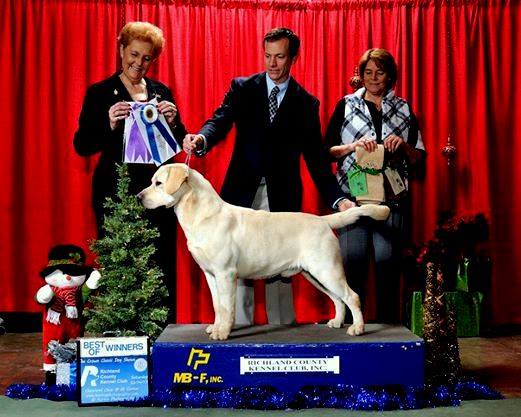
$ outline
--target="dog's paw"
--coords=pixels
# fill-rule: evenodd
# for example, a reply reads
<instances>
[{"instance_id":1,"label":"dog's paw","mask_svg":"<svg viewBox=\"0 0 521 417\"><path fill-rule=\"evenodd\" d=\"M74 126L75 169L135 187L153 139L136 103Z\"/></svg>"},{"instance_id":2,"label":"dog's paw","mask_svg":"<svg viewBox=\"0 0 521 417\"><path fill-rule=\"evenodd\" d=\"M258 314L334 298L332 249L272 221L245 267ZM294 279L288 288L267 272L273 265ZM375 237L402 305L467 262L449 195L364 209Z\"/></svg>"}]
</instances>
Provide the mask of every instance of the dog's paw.
<instances>
[{"instance_id":1,"label":"dog's paw","mask_svg":"<svg viewBox=\"0 0 521 417\"><path fill-rule=\"evenodd\" d=\"M350 325L347 331L347 334L351 336L356 336L360 335L364 333L364 324L362 323L360 324L354 324Z\"/></svg>"},{"instance_id":2,"label":"dog's paw","mask_svg":"<svg viewBox=\"0 0 521 417\"><path fill-rule=\"evenodd\" d=\"M205 330L205 331L207 334L211 334L213 331L214 325L212 324L210 325L208 325Z\"/></svg>"},{"instance_id":3,"label":"dog's paw","mask_svg":"<svg viewBox=\"0 0 521 417\"><path fill-rule=\"evenodd\" d=\"M209 336L211 340L227 340L229 336L230 332L221 331L217 330L218 331L213 331Z\"/></svg>"},{"instance_id":4,"label":"dog's paw","mask_svg":"<svg viewBox=\"0 0 521 417\"><path fill-rule=\"evenodd\" d=\"M332 319L327 322L327 327L332 328L341 328L343 325L342 321L334 319Z\"/></svg>"}]
</instances>

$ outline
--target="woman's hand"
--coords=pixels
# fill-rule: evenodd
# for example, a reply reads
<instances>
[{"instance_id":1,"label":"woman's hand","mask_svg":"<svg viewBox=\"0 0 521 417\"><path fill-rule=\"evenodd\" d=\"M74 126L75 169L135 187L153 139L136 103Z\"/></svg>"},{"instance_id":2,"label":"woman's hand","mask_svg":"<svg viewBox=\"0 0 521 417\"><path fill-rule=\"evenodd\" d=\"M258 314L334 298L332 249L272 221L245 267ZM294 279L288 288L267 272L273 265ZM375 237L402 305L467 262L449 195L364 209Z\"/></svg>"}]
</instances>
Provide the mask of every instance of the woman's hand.
<instances>
[{"instance_id":1,"label":"woman's hand","mask_svg":"<svg viewBox=\"0 0 521 417\"><path fill-rule=\"evenodd\" d=\"M177 107L172 102L166 101L162 101L158 103L157 108L160 113L163 114L168 124L171 126L173 125L175 118L177 114Z\"/></svg>"},{"instance_id":2,"label":"woman's hand","mask_svg":"<svg viewBox=\"0 0 521 417\"><path fill-rule=\"evenodd\" d=\"M330 155L334 157L335 159L339 159L344 156L352 152L351 148L351 144L344 144L342 145L332 146L329 150Z\"/></svg>"},{"instance_id":3,"label":"woman's hand","mask_svg":"<svg viewBox=\"0 0 521 417\"><path fill-rule=\"evenodd\" d=\"M402 138L396 135L392 134L388 136L388 137L384 139L383 144L385 149L390 152L393 153L405 142Z\"/></svg>"},{"instance_id":4,"label":"woman's hand","mask_svg":"<svg viewBox=\"0 0 521 417\"><path fill-rule=\"evenodd\" d=\"M111 106L108 112L111 130L115 130L120 120L124 119L130 115L131 107L129 103L124 101L121 101Z\"/></svg>"},{"instance_id":5,"label":"woman's hand","mask_svg":"<svg viewBox=\"0 0 521 417\"><path fill-rule=\"evenodd\" d=\"M363 137L352 143L334 146L330 148L329 152L334 158L339 159L344 156L350 154L355 151L357 147L363 147L366 151L370 152L374 152L377 148L377 144L374 140Z\"/></svg>"},{"instance_id":6,"label":"woman's hand","mask_svg":"<svg viewBox=\"0 0 521 417\"><path fill-rule=\"evenodd\" d=\"M369 138L363 137L352 143L353 148L353 152L355 151L357 147L361 147L365 149L368 152L372 152L376 151L377 147L377 142L374 140Z\"/></svg>"}]
</instances>

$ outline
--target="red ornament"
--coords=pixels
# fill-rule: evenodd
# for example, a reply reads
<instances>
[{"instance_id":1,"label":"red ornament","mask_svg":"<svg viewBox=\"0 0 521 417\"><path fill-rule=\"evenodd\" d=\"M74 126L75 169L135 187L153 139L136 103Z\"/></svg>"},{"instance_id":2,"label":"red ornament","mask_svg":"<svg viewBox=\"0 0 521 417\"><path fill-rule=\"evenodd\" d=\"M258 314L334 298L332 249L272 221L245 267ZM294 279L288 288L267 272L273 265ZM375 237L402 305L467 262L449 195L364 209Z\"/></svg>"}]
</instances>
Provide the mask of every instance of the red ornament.
<instances>
[{"instance_id":1,"label":"red ornament","mask_svg":"<svg viewBox=\"0 0 521 417\"><path fill-rule=\"evenodd\" d=\"M363 85L363 81L359 74L359 71L358 66L355 66L354 69L354 76L350 78L349 84L355 91L362 87Z\"/></svg>"},{"instance_id":2,"label":"red ornament","mask_svg":"<svg viewBox=\"0 0 521 417\"><path fill-rule=\"evenodd\" d=\"M456 155L456 147L452 144L451 139L449 134L446 145L442 148L441 152L443 156L447 159L447 163L449 166L452 165L452 162Z\"/></svg>"}]
</instances>

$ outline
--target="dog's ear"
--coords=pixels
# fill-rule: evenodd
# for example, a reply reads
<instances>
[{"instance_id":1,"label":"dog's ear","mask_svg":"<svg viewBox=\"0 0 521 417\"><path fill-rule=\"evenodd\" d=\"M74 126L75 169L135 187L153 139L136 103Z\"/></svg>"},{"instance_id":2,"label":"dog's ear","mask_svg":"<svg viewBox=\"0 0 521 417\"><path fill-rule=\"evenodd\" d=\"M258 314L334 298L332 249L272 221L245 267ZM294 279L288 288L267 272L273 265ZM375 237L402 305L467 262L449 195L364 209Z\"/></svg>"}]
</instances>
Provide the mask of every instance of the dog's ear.
<instances>
[{"instance_id":1,"label":"dog's ear","mask_svg":"<svg viewBox=\"0 0 521 417\"><path fill-rule=\"evenodd\" d=\"M172 195L179 189L188 176L188 166L184 165L178 165L170 168L167 180L164 187L164 191L168 194Z\"/></svg>"}]
</instances>

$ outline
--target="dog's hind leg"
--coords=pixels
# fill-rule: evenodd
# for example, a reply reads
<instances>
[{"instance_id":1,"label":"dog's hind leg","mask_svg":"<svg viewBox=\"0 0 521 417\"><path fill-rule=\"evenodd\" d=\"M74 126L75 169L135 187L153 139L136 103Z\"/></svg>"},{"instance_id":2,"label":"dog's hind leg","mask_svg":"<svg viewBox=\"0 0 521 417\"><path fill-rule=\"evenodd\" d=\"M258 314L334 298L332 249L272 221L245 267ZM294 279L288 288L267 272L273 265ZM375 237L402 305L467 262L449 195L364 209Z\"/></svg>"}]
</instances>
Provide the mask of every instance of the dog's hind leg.
<instances>
[{"instance_id":1,"label":"dog's hind leg","mask_svg":"<svg viewBox=\"0 0 521 417\"><path fill-rule=\"evenodd\" d=\"M318 289L328 295L333 302L335 307L335 317L327 322L327 326L333 328L339 328L343 326L346 312L344 302L337 296L326 288L313 276L306 271L302 271L302 273L310 283L311 283Z\"/></svg>"},{"instance_id":2,"label":"dog's hind leg","mask_svg":"<svg viewBox=\"0 0 521 417\"><path fill-rule=\"evenodd\" d=\"M215 277L218 304L216 313L218 317L218 319L214 326L210 335L210 338L214 340L224 340L228 338L234 323L235 315L235 304L237 280L237 272L231 270L217 274Z\"/></svg>"},{"instance_id":3,"label":"dog's hind leg","mask_svg":"<svg viewBox=\"0 0 521 417\"><path fill-rule=\"evenodd\" d=\"M349 287L346 281L346 285L348 293L347 298L343 299L346 304L350 310L352 314L353 318L353 324L348 328L347 333L352 336L363 334L364 330L364 323L363 316L361 310L361 305L360 300L358 294Z\"/></svg>"},{"instance_id":4,"label":"dog's hind leg","mask_svg":"<svg viewBox=\"0 0 521 417\"><path fill-rule=\"evenodd\" d=\"M219 305L218 298L218 294L216 284L216 279L211 273L204 271L205 276L211 293L213 309L214 309L214 324L208 325L205 330L208 334L212 333L214 328L218 327L219 320L218 311L219 311L218 306Z\"/></svg>"},{"instance_id":5,"label":"dog's hind leg","mask_svg":"<svg viewBox=\"0 0 521 417\"><path fill-rule=\"evenodd\" d=\"M360 306L359 296L348 285L342 267L333 266L332 268L326 268L314 271L310 271L311 275L324 287L335 296L343 301L351 311L353 318L353 324L348 328L347 333L352 336L359 335L364 332L364 321Z\"/></svg>"}]
</instances>

